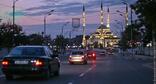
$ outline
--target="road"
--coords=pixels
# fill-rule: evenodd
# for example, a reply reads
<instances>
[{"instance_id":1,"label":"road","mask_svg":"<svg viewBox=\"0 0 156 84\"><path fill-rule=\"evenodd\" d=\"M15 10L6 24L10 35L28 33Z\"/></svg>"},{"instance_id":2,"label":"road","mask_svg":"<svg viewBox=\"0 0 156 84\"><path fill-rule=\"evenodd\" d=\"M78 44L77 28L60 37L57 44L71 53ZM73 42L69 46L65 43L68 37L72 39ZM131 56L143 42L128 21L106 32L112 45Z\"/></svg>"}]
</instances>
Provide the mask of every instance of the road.
<instances>
[{"instance_id":1,"label":"road","mask_svg":"<svg viewBox=\"0 0 156 84\"><path fill-rule=\"evenodd\" d=\"M56 77L53 77L47 80L38 78L18 78L15 80L9 81L5 80L5 77L4 77L1 72L0 79L0 84L153 84L153 73L152 69L147 67L143 66L146 62L138 60L129 59L125 59L125 57L120 55L121 54L116 53L115 55L101 56L103 55L97 55L97 61L91 61L86 65L69 65L67 61L66 62L67 58L62 56L61 57L61 71L60 76Z\"/></svg>"}]
</instances>

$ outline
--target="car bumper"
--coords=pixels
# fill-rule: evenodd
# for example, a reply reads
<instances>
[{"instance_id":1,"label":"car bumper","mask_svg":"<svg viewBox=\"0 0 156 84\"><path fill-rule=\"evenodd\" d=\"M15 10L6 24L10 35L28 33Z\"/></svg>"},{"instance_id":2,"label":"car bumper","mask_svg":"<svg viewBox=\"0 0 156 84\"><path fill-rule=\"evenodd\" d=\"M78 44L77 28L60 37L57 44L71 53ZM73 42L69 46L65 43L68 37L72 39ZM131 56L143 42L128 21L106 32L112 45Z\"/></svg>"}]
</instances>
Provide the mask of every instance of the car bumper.
<instances>
[{"instance_id":1,"label":"car bumper","mask_svg":"<svg viewBox=\"0 0 156 84\"><path fill-rule=\"evenodd\" d=\"M9 74L18 75L33 75L37 74L35 75L44 74L47 69L47 68L44 67L40 68L42 67L38 67L24 68L20 68L22 67L18 68L17 67L15 68L2 68L2 72L5 74Z\"/></svg>"},{"instance_id":2,"label":"car bumper","mask_svg":"<svg viewBox=\"0 0 156 84\"><path fill-rule=\"evenodd\" d=\"M89 54L88 58L89 60L93 60L96 59L96 56L90 56Z\"/></svg>"},{"instance_id":3,"label":"car bumper","mask_svg":"<svg viewBox=\"0 0 156 84\"><path fill-rule=\"evenodd\" d=\"M69 63L83 63L87 60L69 60Z\"/></svg>"}]
</instances>

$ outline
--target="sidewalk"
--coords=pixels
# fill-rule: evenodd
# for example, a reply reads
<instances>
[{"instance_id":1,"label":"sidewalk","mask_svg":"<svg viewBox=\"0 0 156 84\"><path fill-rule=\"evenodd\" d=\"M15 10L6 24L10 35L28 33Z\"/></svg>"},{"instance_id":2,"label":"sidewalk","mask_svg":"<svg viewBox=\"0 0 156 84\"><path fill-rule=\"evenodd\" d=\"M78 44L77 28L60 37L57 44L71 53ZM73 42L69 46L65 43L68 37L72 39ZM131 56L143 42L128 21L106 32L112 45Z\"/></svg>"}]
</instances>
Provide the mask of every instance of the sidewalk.
<instances>
[{"instance_id":1,"label":"sidewalk","mask_svg":"<svg viewBox=\"0 0 156 84\"><path fill-rule=\"evenodd\" d=\"M135 55L136 60L137 59L146 60L153 60L153 56L140 55Z\"/></svg>"},{"instance_id":2,"label":"sidewalk","mask_svg":"<svg viewBox=\"0 0 156 84\"><path fill-rule=\"evenodd\" d=\"M153 69L153 56L145 55L137 55L132 53L124 52L124 58L128 60L135 60L142 61L143 62L142 66L152 69Z\"/></svg>"}]
</instances>

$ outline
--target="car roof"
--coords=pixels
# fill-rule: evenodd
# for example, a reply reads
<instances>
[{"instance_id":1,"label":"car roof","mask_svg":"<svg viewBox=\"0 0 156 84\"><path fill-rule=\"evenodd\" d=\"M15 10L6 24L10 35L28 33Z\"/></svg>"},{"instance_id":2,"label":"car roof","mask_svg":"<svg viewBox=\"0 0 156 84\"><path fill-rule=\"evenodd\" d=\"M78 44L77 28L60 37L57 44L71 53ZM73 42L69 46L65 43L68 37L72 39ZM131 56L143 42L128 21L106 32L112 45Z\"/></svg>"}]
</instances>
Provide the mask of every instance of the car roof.
<instances>
[{"instance_id":1,"label":"car roof","mask_svg":"<svg viewBox=\"0 0 156 84\"><path fill-rule=\"evenodd\" d=\"M83 52L85 50L78 49L74 50L70 50L76 52L74 51L78 52L76 51L82 51Z\"/></svg>"},{"instance_id":2,"label":"car roof","mask_svg":"<svg viewBox=\"0 0 156 84\"><path fill-rule=\"evenodd\" d=\"M36 45L25 45L21 46L16 46L19 47L46 47L48 46Z\"/></svg>"}]
</instances>

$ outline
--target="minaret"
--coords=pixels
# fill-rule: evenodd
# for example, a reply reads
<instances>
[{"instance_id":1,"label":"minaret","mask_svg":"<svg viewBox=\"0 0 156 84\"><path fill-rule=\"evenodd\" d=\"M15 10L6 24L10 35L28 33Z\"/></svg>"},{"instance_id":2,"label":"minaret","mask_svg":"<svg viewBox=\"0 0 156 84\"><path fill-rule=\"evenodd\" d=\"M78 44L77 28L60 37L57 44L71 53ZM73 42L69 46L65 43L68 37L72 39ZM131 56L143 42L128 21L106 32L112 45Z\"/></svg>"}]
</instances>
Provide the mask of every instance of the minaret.
<instances>
[{"instance_id":1,"label":"minaret","mask_svg":"<svg viewBox=\"0 0 156 84\"><path fill-rule=\"evenodd\" d=\"M109 8L108 6L107 13L108 13L107 20L107 28L110 28L110 13Z\"/></svg>"},{"instance_id":2,"label":"minaret","mask_svg":"<svg viewBox=\"0 0 156 84\"><path fill-rule=\"evenodd\" d=\"M83 24L82 22L83 26L82 24L83 28L83 34L82 45L85 49L86 45L86 37L85 39L86 34L85 36L86 30L85 31L86 27L86 18L85 7L83 3L83 11L82 20Z\"/></svg>"},{"instance_id":3,"label":"minaret","mask_svg":"<svg viewBox=\"0 0 156 84\"><path fill-rule=\"evenodd\" d=\"M104 24L103 19L104 21L104 16L103 5L102 0L101 1L101 7L100 14L101 12L100 18L100 22L102 26Z\"/></svg>"}]
</instances>

